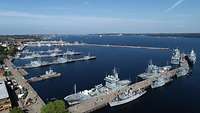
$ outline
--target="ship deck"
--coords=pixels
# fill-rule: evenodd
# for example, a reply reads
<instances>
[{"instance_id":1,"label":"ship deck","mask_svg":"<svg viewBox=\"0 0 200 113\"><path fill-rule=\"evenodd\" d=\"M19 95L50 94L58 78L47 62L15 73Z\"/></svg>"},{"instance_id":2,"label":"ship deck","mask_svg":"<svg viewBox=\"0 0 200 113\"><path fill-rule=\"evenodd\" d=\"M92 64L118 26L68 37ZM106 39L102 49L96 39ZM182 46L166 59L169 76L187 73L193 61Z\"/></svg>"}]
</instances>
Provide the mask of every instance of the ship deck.
<instances>
[{"instance_id":1,"label":"ship deck","mask_svg":"<svg viewBox=\"0 0 200 113\"><path fill-rule=\"evenodd\" d=\"M56 61L50 62L45 62L45 63L38 66L32 66L30 65L18 67L19 68L35 68L39 67L52 65L59 64L70 63L80 61L92 60L96 59L96 56L90 56L92 57L85 59L87 58L81 57L83 58L71 59L61 62Z\"/></svg>"},{"instance_id":2,"label":"ship deck","mask_svg":"<svg viewBox=\"0 0 200 113\"><path fill-rule=\"evenodd\" d=\"M59 77L61 76L61 73L54 73L56 74L43 75L36 77L29 78L28 81L28 82L32 83L30 82L36 82L49 79Z\"/></svg>"}]
</instances>

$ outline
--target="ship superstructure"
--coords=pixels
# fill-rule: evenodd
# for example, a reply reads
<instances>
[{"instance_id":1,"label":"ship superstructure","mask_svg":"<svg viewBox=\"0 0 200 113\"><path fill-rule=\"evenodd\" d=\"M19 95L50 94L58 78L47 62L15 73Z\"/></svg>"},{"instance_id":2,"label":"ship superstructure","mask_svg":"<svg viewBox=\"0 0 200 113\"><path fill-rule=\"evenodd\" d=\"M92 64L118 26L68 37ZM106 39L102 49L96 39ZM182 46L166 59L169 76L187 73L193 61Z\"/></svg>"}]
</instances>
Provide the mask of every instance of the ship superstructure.
<instances>
[{"instance_id":1,"label":"ship superstructure","mask_svg":"<svg viewBox=\"0 0 200 113\"><path fill-rule=\"evenodd\" d=\"M196 63L196 54L193 49L192 49L189 56L190 61L194 64Z\"/></svg>"},{"instance_id":2,"label":"ship superstructure","mask_svg":"<svg viewBox=\"0 0 200 113\"><path fill-rule=\"evenodd\" d=\"M28 49L21 52L21 54L20 54L14 58L17 59L28 59L39 58L54 57L63 56L68 55L66 56L80 55L81 53L82 52L77 52L72 50L68 50L68 48L66 52L61 52L63 51L58 48L53 48L55 49L50 49L46 51L32 51L28 50ZM86 57L85 55L85 59L91 59L94 57L92 56L88 56ZM21 55L24 54L26 55Z\"/></svg>"},{"instance_id":3,"label":"ship superstructure","mask_svg":"<svg viewBox=\"0 0 200 113\"><path fill-rule=\"evenodd\" d=\"M138 77L142 78L143 79L152 79L152 82L151 87L154 88L160 87L164 85L170 81L171 81L171 79L164 76L163 77L164 73L166 73L173 68L170 66L166 66L160 67L153 64L152 63L151 61L147 68L147 71L144 73L138 75Z\"/></svg>"},{"instance_id":4,"label":"ship superstructure","mask_svg":"<svg viewBox=\"0 0 200 113\"><path fill-rule=\"evenodd\" d=\"M190 53L186 55L185 53L181 53L179 49L175 49L173 54L171 58L171 64L179 65L180 64L182 59L184 59L182 58L186 56L190 59L188 59L190 63L191 62L193 64L197 63L196 62L196 54L194 50L192 49Z\"/></svg>"},{"instance_id":5,"label":"ship superstructure","mask_svg":"<svg viewBox=\"0 0 200 113\"><path fill-rule=\"evenodd\" d=\"M171 64L175 64L178 65L180 62L181 54L179 49L175 49L173 54L171 58Z\"/></svg>"},{"instance_id":6,"label":"ship superstructure","mask_svg":"<svg viewBox=\"0 0 200 113\"><path fill-rule=\"evenodd\" d=\"M40 67L48 64L48 62L39 60L34 60L36 61L32 61L28 64L25 64L25 65L21 67L25 68L31 68Z\"/></svg>"},{"instance_id":7,"label":"ship superstructure","mask_svg":"<svg viewBox=\"0 0 200 113\"><path fill-rule=\"evenodd\" d=\"M61 73L54 72L52 69L49 69L49 70L45 72L45 74L40 76L32 77L28 79L28 82L35 82L44 80L57 77L61 76Z\"/></svg>"},{"instance_id":8,"label":"ship superstructure","mask_svg":"<svg viewBox=\"0 0 200 113\"><path fill-rule=\"evenodd\" d=\"M179 63L175 63L173 64L178 64L180 66L178 70L177 71L177 77L179 77L184 76L188 74L190 70L190 67L192 67L192 65L196 63L196 54L193 49L192 49L190 53L188 54L182 53L181 54L179 50L175 50L176 52L174 53L178 53L178 55L174 55L173 53L172 59L173 61L173 58L177 58L176 56L181 57L176 61Z\"/></svg>"},{"instance_id":9,"label":"ship superstructure","mask_svg":"<svg viewBox=\"0 0 200 113\"><path fill-rule=\"evenodd\" d=\"M146 72L143 73L138 75L137 76L143 79L147 79L157 77L159 77L161 72L162 73L169 71L172 67L170 66L166 66L160 67L156 65L152 64L152 63L151 61L149 65L148 63L148 66Z\"/></svg>"},{"instance_id":10,"label":"ship superstructure","mask_svg":"<svg viewBox=\"0 0 200 113\"><path fill-rule=\"evenodd\" d=\"M191 62L189 58L188 60L190 61L186 61L185 57L188 56L184 53L181 54L180 66L178 70L177 71L177 77L179 77L187 75L190 69L189 63L187 62Z\"/></svg>"},{"instance_id":11,"label":"ship superstructure","mask_svg":"<svg viewBox=\"0 0 200 113\"><path fill-rule=\"evenodd\" d=\"M58 52L62 52L62 50L58 48L53 48L55 49L50 49L46 51L38 51L36 52L40 54L47 53ZM25 50L24 50L20 53L25 54L32 54L34 52L32 51L31 51L27 49Z\"/></svg>"},{"instance_id":12,"label":"ship superstructure","mask_svg":"<svg viewBox=\"0 0 200 113\"><path fill-rule=\"evenodd\" d=\"M31 61L30 64L25 65L27 66L37 67L41 66L41 61Z\"/></svg>"}]
</instances>

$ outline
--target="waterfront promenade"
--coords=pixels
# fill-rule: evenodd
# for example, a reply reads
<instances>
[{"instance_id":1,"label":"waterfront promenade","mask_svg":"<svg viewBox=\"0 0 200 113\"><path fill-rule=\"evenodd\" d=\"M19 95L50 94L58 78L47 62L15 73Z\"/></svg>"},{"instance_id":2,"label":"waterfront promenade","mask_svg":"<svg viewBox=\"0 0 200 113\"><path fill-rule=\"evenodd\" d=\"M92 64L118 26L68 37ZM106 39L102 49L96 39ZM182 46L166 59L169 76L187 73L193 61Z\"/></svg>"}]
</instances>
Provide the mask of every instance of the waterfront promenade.
<instances>
[{"instance_id":1,"label":"waterfront promenade","mask_svg":"<svg viewBox=\"0 0 200 113\"><path fill-rule=\"evenodd\" d=\"M24 69L22 72L15 68L10 59L5 59L4 64L5 62L5 64L11 72L13 76L9 77L12 79L15 79L17 83L23 87L23 88L27 89L28 94L25 99L19 99L18 101L19 107L23 108L21 109L26 109L28 113L40 113L41 108L45 105L44 101L41 99L37 93L27 81L24 77L25 76L21 73L27 74L27 71L26 73Z\"/></svg>"}]
</instances>

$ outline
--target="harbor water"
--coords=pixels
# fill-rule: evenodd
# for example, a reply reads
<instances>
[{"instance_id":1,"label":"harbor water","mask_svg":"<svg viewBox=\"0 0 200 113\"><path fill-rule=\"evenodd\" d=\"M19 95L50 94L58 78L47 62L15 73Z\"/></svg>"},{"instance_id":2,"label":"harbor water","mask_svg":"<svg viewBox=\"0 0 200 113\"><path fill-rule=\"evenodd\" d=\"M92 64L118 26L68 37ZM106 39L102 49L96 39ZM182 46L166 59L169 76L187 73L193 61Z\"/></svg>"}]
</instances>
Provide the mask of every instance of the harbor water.
<instances>
[{"instance_id":1,"label":"harbor water","mask_svg":"<svg viewBox=\"0 0 200 113\"><path fill-rule=\"evenodd\" d=\"M83 55L91 54L89 55L95 55L97 59L88 61L80 61L72 63L54 65L43 67L28 69L26 69L29 74L26 78L30 78L36 76L42 75L50 68L57 72L62 73L61 77L51 79L34 83L31 84L41 97L46 102L50 100L58 99L62 99L66 96L70 94L74 93L73 88L75 83L77 87L77 91L81 91L86 89L90 89L96 85L100 84L104 82L104 78L107 74L112 72L113 67L116 67L119 72L119 78L132 80L134 82L138 81L137 80L136 76L141 73L145 71L150 60L155 64L159 66L164 66L170 64L170 60L173 48L178 48L182 51L188 53L193 49L194 49L197 55L197 61L193 68L192 74L188 76L185 76L170 83L162 87L148 91L145 95L131 102L120 106L112 107L112 108L108 106L99 110L95 111L95 113L164 113L200 113L199 105L200 101L200 65L199 61L200 51L200 37L163 37L141 36L106 36L100 37L97 35L61 35L53 37L53 39L61 40L60 39L67 41L72 42L76 41L93 44L104 44L121 45L144 46L156 47L169 48L169 50L157 50L134 48L123 48L80 46L63 46L58 48L66 51L69 50L73 50L79 52ZM55 47L31 47L25 48L36 51L52 49L56 48ZM15 60L14 63L18 66L23 65L31 61L29 60ZM51 60L51 58L40 59L43 60Z\"/></svg>"}]
</instances>

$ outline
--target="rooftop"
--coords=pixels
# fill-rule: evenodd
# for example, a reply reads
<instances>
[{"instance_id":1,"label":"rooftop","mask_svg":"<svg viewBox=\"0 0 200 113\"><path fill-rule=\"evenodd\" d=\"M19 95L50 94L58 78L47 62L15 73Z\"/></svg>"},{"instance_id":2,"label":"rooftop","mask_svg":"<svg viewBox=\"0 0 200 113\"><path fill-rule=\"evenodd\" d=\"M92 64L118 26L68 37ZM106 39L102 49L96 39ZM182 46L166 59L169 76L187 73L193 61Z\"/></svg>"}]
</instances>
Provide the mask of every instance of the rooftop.
<instances>
[{"instance_id":1,"label":"rooftop","mask_svg":"<svg viewBox=\"0 0 200 113\"><path fill-rule=\"evenodd\" d=\"M0 99L4 99L9 97L6 86L5 87L5 82L4 81L0 81Z\"/></svg>"}]
</instances>

